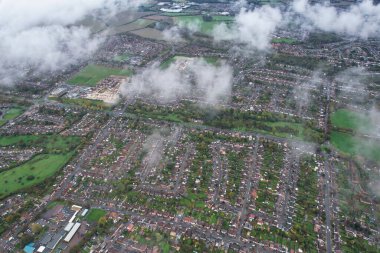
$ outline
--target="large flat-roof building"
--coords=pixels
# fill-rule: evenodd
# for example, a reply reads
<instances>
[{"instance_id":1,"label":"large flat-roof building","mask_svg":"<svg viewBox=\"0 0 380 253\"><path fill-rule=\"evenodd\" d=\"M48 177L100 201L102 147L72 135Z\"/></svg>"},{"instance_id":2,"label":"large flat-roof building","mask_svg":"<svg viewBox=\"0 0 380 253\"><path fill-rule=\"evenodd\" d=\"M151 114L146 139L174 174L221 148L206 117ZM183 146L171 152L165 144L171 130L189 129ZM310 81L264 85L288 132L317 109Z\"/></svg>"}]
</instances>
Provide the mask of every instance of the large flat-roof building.
<instances>
[{"instance_id":1,"label":"large flat-roof building","mask_svg":"<svg viewBox=\"0 0 380 253\"><path fill-rule=\"evenodd\" d=\"M70 242L70 241L75 234L79 228L81 224L77 222L76 224L75 222L75 224L70 231L66 236L64 239L65 242Z\"/></svg>"}]
</instances>

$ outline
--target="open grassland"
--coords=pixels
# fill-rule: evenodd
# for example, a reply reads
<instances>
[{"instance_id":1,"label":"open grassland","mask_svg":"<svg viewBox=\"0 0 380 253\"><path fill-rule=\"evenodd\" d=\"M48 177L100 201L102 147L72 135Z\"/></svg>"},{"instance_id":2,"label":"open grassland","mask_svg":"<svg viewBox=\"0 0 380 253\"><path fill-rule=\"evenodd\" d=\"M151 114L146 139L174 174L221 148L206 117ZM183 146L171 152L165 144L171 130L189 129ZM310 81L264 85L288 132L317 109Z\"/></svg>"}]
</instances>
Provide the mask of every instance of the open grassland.
<instances>
[{"instance_id":1,"label":"open grassland","mask_svg":"<svg viewBox=\"0 0 380 253\"><path fill-rule=\"evenodd\" d=\"M102 80L112 75L125 76L130 76L132 73L132 71L127 69L123 69L113 68L97 65L89 65L84 68L81 71L68 81L69 84L77 85L90 86L96 86L97 83Z\"/></svg>"},{"instance_id":2,"label":"open grassland","mask_svg":"<svg viewBox=\"0 0 380 253\"><path fill-rule=\"evenodd\" d=\"M193 59L193 57L181 56L177 55L167 59L160 64L161 69L165 69L169 67L170 65L174 63L178 60L184 60L189 59L187 60ZM220 58L216 57L198 57L199 59L203 59L207 63L212 65L216 65L220 64Z\"/></svg>"},{"instance_id":3,"label":"open grassland","mask_svg":"<svg viewBox=\"0 0 380 253\"><path fill-rule=\"evenodd\" d=\"M17 136L4 136L0 137L0 147L16 147L21 149L26 148L42 148L42 153L35 156L33 158L18 166L0 173L0 199L9 195L40 183L52 176L64 166L75 155L75 150L79 145L81 141L81 138L72 136L71 137L67 137L56 135L21 135Z\"/></svg>"},{"instance_id":4,"label":"open grassland","mask_svg":"<svg viewBox=\"0 0 380 253\"><path fill-rule=\"evenodd\" d=\"M274 43L288 44L293 45L291 44L296 44L297 42L298 41L292 38L273 38L271 42Z\"/></svg>"},{"instance_id":5,"label":"open grassland","mask_svg":"<svg viewBox=\"0 0 380 253\"><path fill-rule=\"evenodd\" d=\"M156 40L164 40L164 36L162 32L158 30L153 28L148 27L146 28L140 29L132 31L130 32L138 36L149 39Z\"/></svg>"},{"instance_id":6,"label":"open grassland","mask_svg":"<svg viewBox=\"0 0 380 253\"><path fill-rule=\"evenodd\" d=\"M369 118L365 115L360 114L346 109L340 109L336 111L331 115L331 123L333 127L352 130L364 133L368 132L368 129L372 128L371 122Z\"/></svg>"},{"instance_id":7,"label":"open grassland","mask_svg":"<svg viewBox=\"0 0 380 253\"><path fill-rule=\"evenodd\" d=\"M199 31L205 34L211 34L213 30L216 25L223 23L229 23L234 21L234 17L230 16L212 16L212 20L210 21L205 21L202 16L184 16L183 15L179 16L173 17L174 21L175 24L184 26L189 27L196 27L200 30Z\"/></svg>"},{"instance_id":8,"label":"open grassland","mask_svg":"<svg viewBox=\"0 0 380 253\"><path fill-rule=\"evenodd\" d=\"M134 21L127 24L115 27L111 30L109 35L124 33L141 29L145 28L154 23L156 22L154 20L142 19L138 19Z\"/></svg>"},{"instance_id":9,"label":"open grassland","mask_svg":"<svg viewBox=\"0 0 380 253\"><path fill-rule=\"evenodd\" d=\"M65 104L77 105L78 106L84 107L91 110L106 110L111 108L113 106L110 104L108 104L101 100L92 99L82 98L62 98L50 97L51 100L55 100Z\"/></svg>"},{"instance_id":10,"label":"open grassland","mask_svg":"<svg viewBox=\"0 0 380 253\"><path fill-rule=\"evenodd\" d=\"M0 173L0 198L2 198L13 193L28 187L36 185L42 182L47 178L52 176L61 168L67 163L74 154L74 152L63 154L43 154L35 156L34 158L19 166L7 171Z\"/></svg>"},{"instance_id":11,"label":"open grassland","mask_svg":"<svg viewBox=\"0 0 380 253\"><path fill-rule=\"evenodd\" d=\"M121 54L123 55L118 55L113 58L114 61L119 62L124 62L130 59L131 57L131 55L127 54Z\"/></svg>"},{"instance_id":12,"label":"open grassland","mask_svg":"<svg viewBox=\"0 0 380 253\"><path fill-rule=\"evenodd\" d=\"M101 209L94 208L92 209L91 209L88 213L86 217L86 220L90 222L98 222L99 219L105 215L106 215L107 212L106 211Z\"/></svg>"},{"instance_id":13,"label":"open grassland","mask_svg":"<svg viewBox=\"0 0 380 253\"><path fill-rule=\"evenodd\" d=\"M331 114L331 123L334 128L331 134L331 143L339 150L346 155L354 156L358 155L376 162L380 162L380 146L379 142L374 139L369 139L362 137L360 137L360 134L369 134L372 132L370 130L374 128L369 117L366 115L360 114L356 112L345 109L340 109ZM356 132L359 136L354 136ZM353 135L352 130L354 133Z\"/></svg>"},{"instance_id":14,"label":"open grassland","mask_svg":"<svg viewBox=\"0 0 380 253\"><path fill-rule=\"evenodd\" d=\"M331 135L331 143L338 149L342 152L347 155L357 155L362 156L373 161L380 162L380 143L375 140L370 140L353 136L348 134L339 132L334 130Z\"/></svg>"},{"instance_id":15,"label":"open grassland","mask_svg":"<svg viewBox=\"0 0 380 253\"><path fill-rule=\"evenodd\" d=\"M124 26L120 26L120 27L124 27L126 32L129 31L140 29L144 28L154 23L155 22L154 20L144 19L138 19L134 21L125 25L125 28Z\"/></svg>"},{"instance_id":16,"label":"open grassland","mask_svg":"<svg viewBox=\"0 0 380 253\"><path fill-rule=\"evenodd\" d=\"M176 12L163 12L165 13L160 13L160 15L172 17L183 16L187 16L191 14L184 12L178 12L180 13Z\"/></svg>"},{"instance_id":17,"label":"open grassland","mask_svg":"<svg viewBox=\"0 0 380 253\"><path fill-rule=\"evenodd\" d=\"M150 247L155 247L155 246L160 248L160 252L164 253L168 253L171 252L170 239L168 234L164 234L157 231L152 232L154 231L142 230L140 227L133 232L128 235L131 239L138 242L143 245L147 245Z\"/></svg>"},{"instance_id":18,"label":"open grassland","mask_svg":"<svg viewBox=\"0 0 380 253\"><path fill-rule=\"evenodd\" d=\"M16 107L9 109L0 120L0 126L4 125L8 121L13 119L17 117L23 113L24 111L24 109L20 107Z\"/></svg>"},{"instance_id":19,"label":"open grassland","mask_svg":"<svg viewBox=\"0 0 380 253\"><path fill-rule=\"evenodd\" d=\"M192 126L201 125L239 131L254 132L289 138L299 139L307 141L321 143L323 135L318 129L313 128L313 122L304 122L294 117L289 117L285 118L282 114L271 113L267 112L263 113L259 113L245 112L237 110L220 110L214 115L204 108L200 108L190 103L184 103L180 108L173 110L163 107L137 103L127 108L127 115L162 120L166 120ZM192 123L196 121L203 123ZM207 108L213 111L213 108Z\"/></svg>"},{"instance_id":20,"label":"open grassland","mask_svg":"<svg viewBox=\"0 0 380 253\"><path fill-rule=\"evenodd\" d=\"M0 136L0 147L12 146L16 146L20 148L26 148L37 147L43 148L46 153L64 152L65 153L70 151L74 148L80 144L81 139L80 137L70 136L66 137L58 135L16 135L12 136Z\"/></svg>"},{"instance_id":21,"label":"open grassland","mask_svg":"<svg viewBox=\"0 0 380 253\"><path fill-rule=\"evenodd\" d=\"M325 64L325 62L319 59L313 57L307 56L296 56L288 54L278 53L276 53L269 56L266 65L268 68L272 68L276 66L277 64L281 64L299 67L304 68L309 70L313 70Z\"/></svg>"}]
</instances>

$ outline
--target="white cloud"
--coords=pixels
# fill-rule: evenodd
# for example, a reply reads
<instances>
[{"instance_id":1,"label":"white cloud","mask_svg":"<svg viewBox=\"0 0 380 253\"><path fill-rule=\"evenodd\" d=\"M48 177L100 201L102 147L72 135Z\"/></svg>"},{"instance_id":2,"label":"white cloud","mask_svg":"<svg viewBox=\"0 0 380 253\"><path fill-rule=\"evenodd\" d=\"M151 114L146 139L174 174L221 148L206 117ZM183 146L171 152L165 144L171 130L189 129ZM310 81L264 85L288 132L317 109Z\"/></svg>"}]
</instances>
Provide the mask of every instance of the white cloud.
<instances>
[{"instance_id":1,"label":"white cloud","mask_svg":"<svg viewBox=\"0 0 380 253\"><path fill-rule=\"evenodd\" d=\"M380 32L380 5L374 5L372 1L368 0L364 0L363 2L353 5L351 5L349 9L340 11L334 7L324 4L318 4L312 5L306 0L295 0L293 3L293 10L304 18L308 22L312 25L322 30L329 32L334 32L360 37L364 39L373 36L379 36Z\"/></svg>"},{"instance_id":2,"label":"white cloud","mask_svg":"<svg viewBox=\"0 0 380 253\"><path fill-rule=\"evenodd\" d=\"M181 35L181 28L180 28L177 26L173 26L163 31L163 35L165 40L168 41L177 43L179 42L183 42L184 40Z\"/></svg>"},{"instance_id":3,"label":"white cloud","mask_svg":"<svg viewBox=\"0 0 380 253\"><path fill-rule=\"evenodd\" d=\"M249 5L248 4L247 0L239 0L235 2L234 2L232 6L232 9L236 11L236 10L239 11L243 8L245 8Z\"/></svg>"},{"instance_id":4,"label":"white cloud","mask_svg":"<svg viewBox=\"0 0 380 253\"><path fill-rule=\"evenodd\" d=\"M138 5L141 1L97 0L67 0L63 1L59 0L0 0L0 54L2 58L0 64L0 84L7 85L19 80L24 77L25 73L30 69L38 71L53 71L64 68L76 62L80 59L84 59L90 56L96 49L100 41L99 39L92 36L87 28L75 26L73 25L87 16L95 13L100 16L108 14L111 15L120 10Z\"/></svg>"},{"instance_id":5,"label":"white cloud","mask_svg":"<svg viewBox=\"0 0 380 253\"><path fill-rule=\"evenodd\" d=\"M167 102L188 97L192 94L198 94L201 101L211 103L215 103L220 99L224 100L229 99L231 91L233 73L232 69L228 64L224 62L217 66L207 63L201 59L189 59L177 64L171 64L167 69L162 69L158 63L146 68L140 73L132 77L131 81L122 86L122 92L127 97L141 96L150 98L162 102Z\"/></svg>"},{"instance_id":6,"label":"white cloud","mask_svg":"<svg viewBox=\"0 0 380 253\"><path fill-rule=\"evenodd\" d=\"M283 18L281 11L277 8L265 6L252 10L248 10L243 7L237 16L236 15L235 21L229 28L224 22L214 28L213 35L216 41L229 40L233 40L239 43L246 44L250 49L265 50L269 49L272 35L281 23Z\"/></svg>"}]
</instances>

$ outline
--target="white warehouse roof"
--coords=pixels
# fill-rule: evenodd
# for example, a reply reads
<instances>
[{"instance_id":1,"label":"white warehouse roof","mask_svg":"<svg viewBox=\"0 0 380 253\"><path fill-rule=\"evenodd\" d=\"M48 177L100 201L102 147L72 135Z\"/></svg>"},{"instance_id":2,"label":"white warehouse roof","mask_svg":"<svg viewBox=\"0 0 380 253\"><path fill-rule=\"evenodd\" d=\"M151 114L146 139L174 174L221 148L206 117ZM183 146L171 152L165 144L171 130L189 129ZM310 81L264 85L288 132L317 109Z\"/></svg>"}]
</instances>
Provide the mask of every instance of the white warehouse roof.
<instances>
[{"instance_id":1,"label":"white warehouse roof","mask_svg":"<svg viewBox=\"0 0 380 253\"><path fill-rule=\"evenodd\" d=\"M79 228L81 224L77 222L66 236L64 239L65 242L70 242L70 241Z\"/></svg>"}]
</instances>

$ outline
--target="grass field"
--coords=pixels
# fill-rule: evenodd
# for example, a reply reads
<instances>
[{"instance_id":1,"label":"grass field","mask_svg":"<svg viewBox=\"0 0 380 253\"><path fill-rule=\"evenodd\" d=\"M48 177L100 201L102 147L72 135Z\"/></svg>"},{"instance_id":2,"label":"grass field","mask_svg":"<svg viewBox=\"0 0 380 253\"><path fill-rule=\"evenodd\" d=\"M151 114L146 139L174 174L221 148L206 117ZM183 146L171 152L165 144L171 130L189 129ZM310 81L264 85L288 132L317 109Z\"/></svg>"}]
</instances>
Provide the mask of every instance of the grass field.
<instances>
[{"instance_id":1,"label":"grass field","mask_svg":"<svg viewBox=\"0 0 380 253\"><path fill-rule=\"evenodd\" d=\"M374 140L368 140L363 138L355 137L346 133L342 133L334 130L331 134L331 143L338 149L342 152L347 155L359 155L371 160L378 162L380 162L380 144Z\"/></svg>"},{"instance_id":2,"label":"grass field","mask_svg":"<svg viewBox=\"0 0 380 253\"><path fill-rule=\"evenodd\" d=\"M42 148L44 154L40 154L35 156L30 160L18 166L6 171L0 173L0 199L11 194L29 187L34 186L42 182L47 178L51 177L67 163L73 156L76 148L81 142L81 138L72 136L68 137L57 135L21 135L17 136L0 136L0 147L15 146L22 148L32 148L30 147Z\"/></svg>"},{"instance_id":3,"label":"grass field","mask_svg":"<svg viewBox=\"0 0 380 253\"><path fill-rule=\"evenodd\" d=\"M42 182L47 178L52 176L69 161L72 156L73 156L74 152L63 154L43 154L35 156L34 158L19 166L7 171L0 173L0 198L2 198L13 193L25 188L36 185Z\"/></svg>"},{"instance_id":4,"label":"grass field","mask_svg":"<svg viewBox=\"0 0 380 253\"><path fill-rule=\"evenodd\" d=\"M100 110L104 110L108 109L112 107L112 105L108 104L101 100L90 99L84 98L77 98L73 99L69 98L59 98L51 97L50 99L58 101L62 103L76 105L87 108L87 109Z\"/></svg>"},{"instance_id":5,"label":"grass field","mask_svg":"<svg viewBox=\"0 0 380 253\"><path fill-rule=\"evenodd\" d=\"M124 33L141 29L145 28L154 23L156 22L154 20L142 19L138 19L128 24L127 24L115 27L111 30L109 35Z\"/></svg>"},{"instance_id":6,"label":"grass field","mask_svg":"<svg viewBox=\"0 0 380 253\"><path fill-rule=\"evenodd\" d=\"M127 69L110 68L108 67L97 65L89 65L84 68L81 71L68 81L69 84L77 85L90 86L96 86L97 83L102 80L112 75L126 76L130 76L132 73L132 71Z\"/></svg>"},{"instance_id":7,"label":"grass field","mask_svg":"<svg viewBox=\"0 0 380 253\"><path fill-rule=\"evenodd\" d=\"M46 153L53 153L60 152L67 153L80 144L81 139L80 137L70 136L66 137L58 135L19 135L15 136L0 136L0 145L1 147L14 145L23 147L27 148L28 147L39 147L44 148Z\"/></svg>"},{"instance_id":8,"label":"grass field","mask_svg":"<svg viewBox=\"0 0 380 253\"><path fill-rule=\"evenodd\" d=\"M331 122L334 127L353 130L364 129L367 127L372 127L370 126L371 124L370 120L367 116L345 109L340 109L336 111L331 115Z\"/></svg>"},{"instance_id":9,"label":"grass field","mask_svg":"<svg viewBox=\"0 0 380 253\"><path fill-rule=\"evenodd\" d=\"M113 58L114 61L119 62L124 62L130 59L131 55L127 54L121 54L123 55L118 55Z\"/></svg>"},{"instance_id":10,"label":"grass field","mask_svg":"<svg viewBox=\"0 0 380 253\"><path fill-rule=\"evenodd\" d=\"M160 67L161 69L165 69L169 67L170 65L176 61L176 57L178 56L173 56L175 57L172 57L168 59L164 60L166 61L161 62Z\"/></svg>"},{"instance_id":11,"label":"grass field","mask_svg":"<svg viewBox=\"0 0 380 253\"><path fill-rule=\"evenodd\" d=\"M203 58L207 63L212 65L216 65L220 62L220 58L214 57L203 57Z\"/></svg>"},{"instance_id":12,"label":"grass field","mask_svg":"<svg viewBox=\"0 0 380 253\"><path fill-rule=\"evenodd\" d=\"M296 44L297 42L297 40L290 38L273 38L271 42L274 43L289 44Z\"/></svg>"},{"instance_id":13,"label":"grass field","mask_svg":"<svg viewBox=\"0 0 380 253\"><path fill-rule=\"evenodd\" d=\"M20 107L14 107L7 111L6 112L0 121L0 126L4 125L6 122L15 118L22 114L24 111L24 109Z\"/></svg>"},{"instance_id":14,"label":"grass field","mask_svg":"<svg viewBox=\"0 0 380 253\"><path fill-rule=\"evenodd\" d=\"M222 117L209 118L207 114L203 111L198 111L190 113L189 112L195 109L184 106L181 110L169 111L161 110L156 108L154 109L148 107L136 108L129 107L126 115L134 117L142 117L170 121L194 127L202 125L247 132L254 132L272 135L285 138L289 138L302 140L310 142L321 142L323 137L322 132L316 130L303 123L291 122L286 121L280 118L276 122L263 120L243 119L243 115L239 118L228 112ZM195 119L204 121L202 124L198 124L192 123Z\"/></svg>"},{"instance_id":15,"label":"grass field","mask_svg":"<svg viewBox=\"0 0 380 253\"><path fill-rule=\"evenodd\" d=\"M212 16L212 21L204 21L202 16L197 15L199 16L179 16L173 17L175 24L185 26L195 26L199 27L200 32L207 34L210 34L213 30L215 26L219 24L224 22L225 23L232 22L234 21L234 17L230 16Z\"/></svg>"},{"instance_id":16,"label":"grass field","mask_svg":"<svg viewBox=\"0 0 380 253\"><path fill-rule=\"evenodd\" d=\"M191 57L181 56L174 56L164 61L160 64L161 69L165 69L169 67L170 65L178 60L184 59L182 60L191 59ZM214 57L201 57L209 64L214 65L218 65L220 62L220 58Z\"/></svg>"},{"instance_id":17,"label":"grass field","mask_svg":"<svg viewBox=\"0 0 380 253\"><path fill-rule=\"evenodd\" d=\"M164 40L164 36L162 32L158 30L153 28L152 28L149 27L141 29L132 31L130 32L141 37L154 40Z\"/></svg>"},{"instance_id":18,"label":"grass field","mask_svg":"<svg viewBox=\"0 0 380 253\"><path fill-rule=\"evenodd\" d=\"M106 211L101 209L100 209L95 208L91 209L88 213L86 217L86 220L90 222L96 222L107 213Z\"/></svg>"},{"instance_id":19,"label":"grass field","mask_svg":"<svg viewBox=\"0 0 380 253\"><path fill-rule=\"evenodd\" d=\"M46 207L49 211L50 210L57 206L58 205L66 205L67 203L63 200L55 200L57 201L53 201L49 203Z\"/></svg>"},{"instance_id":20,"label":"grass field","mask_svg":"<svg viewBox=\"0 0 380 253\"><path fill-rule=\"evenodd\" d=\"M160 15L173 17L180 16L188 16L189 14L190 13L181 12L177 13L173 12L175 13L165 12L164 13L160 13Z\"/></svg>"}]
</instances>

